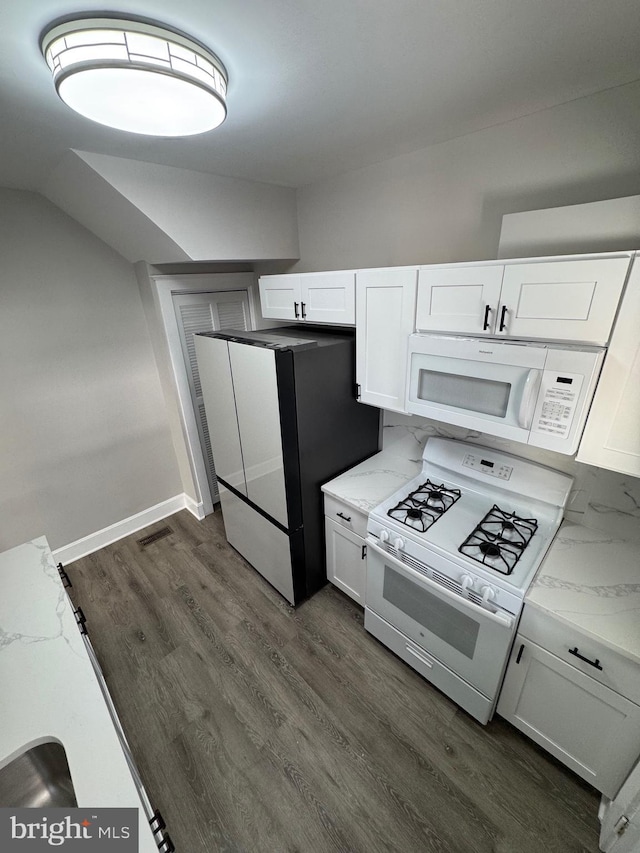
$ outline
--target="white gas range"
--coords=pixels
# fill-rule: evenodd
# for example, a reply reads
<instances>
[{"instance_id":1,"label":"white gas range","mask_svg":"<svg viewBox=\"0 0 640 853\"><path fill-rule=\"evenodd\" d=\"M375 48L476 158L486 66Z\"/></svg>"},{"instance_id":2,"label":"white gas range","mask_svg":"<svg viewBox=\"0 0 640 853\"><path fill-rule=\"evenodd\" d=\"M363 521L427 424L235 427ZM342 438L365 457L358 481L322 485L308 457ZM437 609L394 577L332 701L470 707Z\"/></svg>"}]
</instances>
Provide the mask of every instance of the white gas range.
<instances>
[{"instance_id":1,"label":"white gas range","mask_svg":"<svg viewBox=\"0 0 640 853\"><path fill-rule=\"evenodd\" d=\"M527 589L559 527L573 481L570 476L509 454L450 439L430 438L424 448L422 472L375 508L368 517L365 628L482 723L491 719Z\"/></svg>"}]
</instances>

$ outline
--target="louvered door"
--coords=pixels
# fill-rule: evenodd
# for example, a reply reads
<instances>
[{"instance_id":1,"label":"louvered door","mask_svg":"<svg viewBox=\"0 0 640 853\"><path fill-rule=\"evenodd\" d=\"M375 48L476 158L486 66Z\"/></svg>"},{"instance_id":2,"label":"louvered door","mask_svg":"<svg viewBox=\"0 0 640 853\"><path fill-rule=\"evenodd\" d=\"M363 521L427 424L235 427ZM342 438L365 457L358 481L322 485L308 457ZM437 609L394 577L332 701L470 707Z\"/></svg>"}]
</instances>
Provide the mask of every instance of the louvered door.
<instances>
[{"instance_id":1,"label":"louvered door","mask_svg":"<svg viewBox=\"0 0 640 853\"><path fill-rule=\"evenodd\" d=\"M209 432L215 428L215 424L207 424L193 336L197 333L225 329L248 329L250 321L249 305L247 291L233 291L184 293L173 293L173 299L180 338L199 435L213 503L219 500L216 476Z\"/></svg>"}]
</instances>

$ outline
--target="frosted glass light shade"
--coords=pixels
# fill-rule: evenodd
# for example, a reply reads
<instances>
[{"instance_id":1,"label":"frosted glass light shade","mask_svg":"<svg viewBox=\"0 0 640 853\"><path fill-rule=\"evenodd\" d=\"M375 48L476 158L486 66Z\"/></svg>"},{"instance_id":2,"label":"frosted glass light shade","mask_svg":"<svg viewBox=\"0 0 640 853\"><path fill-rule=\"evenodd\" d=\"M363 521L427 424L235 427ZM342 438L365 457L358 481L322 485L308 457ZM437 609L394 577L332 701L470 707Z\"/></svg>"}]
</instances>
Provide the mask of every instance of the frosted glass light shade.
<instances>
[{"instance_id":1,"label":"frosted glass light shade","mask_svg":"<svg viewBox=\"0 0 640 853\"><path fill-rule=\"evenodd\" d=\"M146 23L109 19L86 19L58 25L46 33L41 42L42 52L52 72L56 90L63 101L78 113L103 125L135 133L157 136L188 136L208 131L220 125L225 119L227 78L225 69L215 55L186 37Z\"/></svg>"}]
</instances>

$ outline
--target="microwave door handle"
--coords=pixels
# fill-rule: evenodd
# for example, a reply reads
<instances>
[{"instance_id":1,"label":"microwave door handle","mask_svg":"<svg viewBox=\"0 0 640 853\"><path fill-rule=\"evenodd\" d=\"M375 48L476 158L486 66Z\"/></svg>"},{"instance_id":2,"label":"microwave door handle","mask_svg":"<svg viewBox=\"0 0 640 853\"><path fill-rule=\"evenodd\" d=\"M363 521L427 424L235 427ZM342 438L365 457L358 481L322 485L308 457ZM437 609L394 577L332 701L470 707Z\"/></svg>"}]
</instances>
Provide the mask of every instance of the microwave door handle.
<instances>
[{"instance_id":1,"label":"microwave door handle","mask_svg":"<svg viewBox=\"0 0 640 853\"><path fill-rule=\"evenodd\" d=\"M395 568L399 570L407 577L414 579L420 584L436 593L438 597L454 602L471 613L506 628L512 628L514 619L511 615L499 610L495 612L488 610L453 592L403 563L377 544L376 540L369 535L366 540L369 548L371 548L387 561Z\"/></svg>"},{"instance_id":2,"label":"microwave door handle","mask_svg":"<svg viewBox=\"0 0 640 853\"><path fill-rule=\"evenodd\" d=\"M540 371L537 369L530 369L525 380L517 418L519 426L524 429L530 429L533 413L535 406L540 377Z\"/></svg>"}]
</instances>

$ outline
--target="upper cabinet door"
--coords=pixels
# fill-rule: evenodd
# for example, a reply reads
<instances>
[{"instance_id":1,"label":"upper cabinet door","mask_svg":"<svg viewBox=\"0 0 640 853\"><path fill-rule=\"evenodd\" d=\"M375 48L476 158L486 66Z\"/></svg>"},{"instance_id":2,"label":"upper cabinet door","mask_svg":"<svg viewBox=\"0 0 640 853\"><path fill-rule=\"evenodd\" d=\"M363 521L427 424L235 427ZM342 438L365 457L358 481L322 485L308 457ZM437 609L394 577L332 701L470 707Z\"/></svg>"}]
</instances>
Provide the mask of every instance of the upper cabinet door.
<instances>
[{"instance_id":1,"label":"upper cabinet door","mask_svg":"<svg viewBox=\"0 0 640 853\"><path fill-rule=\"evenodd\" d=\"M360 401L382 408L402 412L406 411L406 382L409 335L414 331L415 306L417 275L417 268L390 268L358 271L356 275L356 377Z\"/></svg>"},{"instance_id":2,"label":"upper cabinet door","mask_svg":"<svg viewBox=\"0 0 640 853\"><path fill-rule=\"evenodd\" d=\"M503 265L490 266L435 268L424 268L419 270L416 318L417 331L464 333L479 335L493 334L496 324L496 318L504 269Z\"/></svg>"},{"instance_id":3,"label":"upper cabinet door","mask_svg":"<svg viewBox=\"0 0 640 853\"><path fill-rule=\"evenodd\" d=\"M338 325L355 325L355 271L331 271L316 273L264 276L259 279L259 285L262 314L264 318L302 322L314 322Z\"/></svg>"},{"instance_id":4,"label":"upper cabinet door","mask_svg":"<svg viewBox=\"0 0 640 853\"><path fill-rule=\"evenodd\" d=\"M500 304L497 318L496 333L510 337L552 339L584 342L602 345L607 343L630 263L630 257L561 261L505 265Z\"/></svg>"},{"instance_id":5,"label":"upper cabinet door","mask_svg":"<svg viewBox=\"0 0 640 853\"><path fill-rule=\"evenodd\" d=\"M300 319L300 277L296 275L274 275L261 277L259 281L259 288L262 316L267 319L296 320Z\"/></svg>"},{"instance_id":6,"label":"upper cabinet door","mask_svg":"<svg viewBox=\"0 0 640 853\"><path fill-rule=\"evenodd\" d=\"M351 271L343 272L333 272L304 274L300 276L300 313L303 320L341 325L355 325L355 273Z\"/></svg>"}]
</instances>

